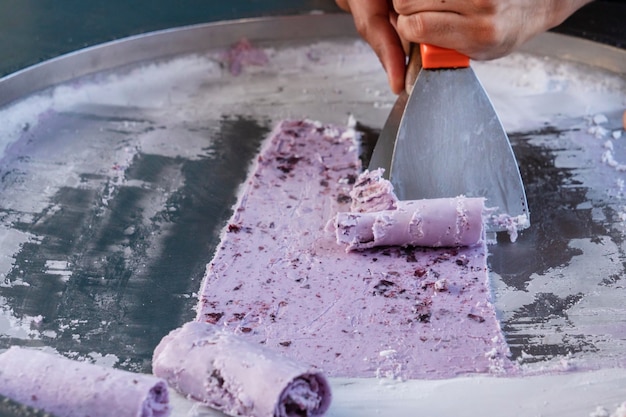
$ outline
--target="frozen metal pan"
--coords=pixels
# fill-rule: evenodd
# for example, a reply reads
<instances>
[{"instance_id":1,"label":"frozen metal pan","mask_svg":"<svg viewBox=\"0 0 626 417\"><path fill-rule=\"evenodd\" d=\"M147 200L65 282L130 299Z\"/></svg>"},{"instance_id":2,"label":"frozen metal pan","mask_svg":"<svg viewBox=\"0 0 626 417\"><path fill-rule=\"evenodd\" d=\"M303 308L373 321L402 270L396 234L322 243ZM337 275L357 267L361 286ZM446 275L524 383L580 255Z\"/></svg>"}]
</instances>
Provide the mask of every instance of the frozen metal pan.
<instances>
[{"instance_id":1,"label":"frozen metal pan","mask_svg":"<svg viewBox=\"0 0 626 417\"><path fill-rule=\"evenodd\" d=\"M59 57L0 79L0 349L13 345L53 348L67 356L147 372L153 348L166 333L193 317L194 296L249 167L261 143L276 122L286 118L308 118L345 125L351 115L368 137L376 137L394 101L378 60L357 35L348 15L312 15L237 21L178 28L129 38ZM626 51L548 32L507 58L474 65L511 139L525 184L533 225L512 243L501 233L489 259L495 301L514 358L529 369L564 366L625 367L626 323L624 172L626 147L618 137L626 104ZM237 76L229 70L228 50L244 38L268 57L266 65L245 65Z\"/></svg>"}]
</instances>

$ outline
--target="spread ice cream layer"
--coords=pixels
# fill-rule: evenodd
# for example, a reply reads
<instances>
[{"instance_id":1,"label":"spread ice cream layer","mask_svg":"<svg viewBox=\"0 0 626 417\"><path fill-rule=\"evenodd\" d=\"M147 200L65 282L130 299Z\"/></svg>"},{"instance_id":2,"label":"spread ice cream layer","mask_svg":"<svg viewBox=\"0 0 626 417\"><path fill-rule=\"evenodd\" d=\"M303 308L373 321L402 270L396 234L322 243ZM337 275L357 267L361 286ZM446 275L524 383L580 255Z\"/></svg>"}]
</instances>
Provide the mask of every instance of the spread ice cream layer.
<instances>
[{"instance_id":1,"label":"spread ice cream layer","mask_svg":"<svg viewBox=\"0 0 626 417\"><path fill-rule=\"evenodd\" d=\"M335 233L325 226L340 212L349 212L356 198L352 192L361 172L355 131L305 121L286 121L279 125L268 140L244 186L214 258L208 267L199 295L197 320L239 335L251 343L262 345L291 359L318 367L332 377L448 378L463 374L511 374L517 370L507 357L508 351L490 299L486 259L487 255L484 241L470 247L432 248L391 246L347 252L337 243ZM481 202L466 199L454 200L447 207L455 216L450 246L460 245L463 239L480 241L481 223L472 213L480 213ZM380 199L365 197L375 209L388 209L390 203L383 188ZM429 229L409 220L410 234L431 233ZM426 214L422 220L424 224L431 221Z\"/></svg>"}]
</instances>

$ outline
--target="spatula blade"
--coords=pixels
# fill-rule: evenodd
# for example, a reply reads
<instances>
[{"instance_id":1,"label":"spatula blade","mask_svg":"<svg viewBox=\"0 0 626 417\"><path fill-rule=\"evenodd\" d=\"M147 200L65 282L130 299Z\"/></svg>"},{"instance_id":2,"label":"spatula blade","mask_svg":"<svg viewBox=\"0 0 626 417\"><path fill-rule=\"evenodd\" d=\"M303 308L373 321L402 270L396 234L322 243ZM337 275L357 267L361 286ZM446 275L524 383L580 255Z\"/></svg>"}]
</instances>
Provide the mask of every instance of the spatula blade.
<instances>
[{"instance_id":1,"label":"spatula blade","mask_svg":"<svg viewBox=\"0 0 626 417\"><path fill-rule=\"evenodd\" d=\"M526 196L515 156L507 136L493 106L480 82L471 68L426 70L422 69L407 102L396 136L390 167L389 177L400 200L462 196L486 198L486 206L495 209L494 215L500 214L525 220L517 224L517 229L529 226ZM508 230L511 226L492 222L487 225L488 232Z\"/></svg>"},{"instance_id":2,"label":"spatula blade","mask_svg":"<svg viewBox=\"0 0 626 417\"><path fill-rule=\"evenodd\" d=\"M380 168L384 169L383 177L389 180L389 174L391 170L391 163L397 135L400 123L409 97L407 93L403 90L398 97L381 131L371 156L369 164L369 170Z\"/></svg>"}]
</instances>

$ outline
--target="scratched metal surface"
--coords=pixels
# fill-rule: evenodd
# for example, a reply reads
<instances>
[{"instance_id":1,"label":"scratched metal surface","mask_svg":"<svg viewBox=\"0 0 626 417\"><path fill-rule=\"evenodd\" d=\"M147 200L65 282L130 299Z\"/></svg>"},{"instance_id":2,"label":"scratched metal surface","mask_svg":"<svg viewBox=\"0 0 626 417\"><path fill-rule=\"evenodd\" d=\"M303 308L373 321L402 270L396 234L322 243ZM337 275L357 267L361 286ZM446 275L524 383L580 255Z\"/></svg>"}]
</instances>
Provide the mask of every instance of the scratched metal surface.
<instances>
[{"instance_id":1,"label":"scratched metal surface","mask_svg":"<svg viewBox=\"0 0 626 417\"><path fill-rule=\"evenodd\" d=\"M382 125L395 98L387 90L385 78L374 55L358 38L347 15L277 18L196 26L136 37L72 54L0 79L0 138L3 151L0 163L0 349L13 345L46 346L67 355L138 371L149 371L151 351L165 333L193 317L194 297L252 159L276 121L288 117L317 119L329 123L345 123L352 113L371 140ZM610 135L619 130L626 101L625 52L549 33L525 49L533 60L519 59L537 73L550 72L541 80L553 84L545 91L520 81L512 95L506 91L506 80L521 79L529 72L512 61L478 64L477 71L502 114L526 182L532 225L513 245L502 235L490 255L495 300L513 356L527 366L626 366L626 307L624 235L623 171L601 160L610 145L614 161L626 161L626 146ZM569 92L568 76L612 93L602 109L608 136L599 139L588 133L595 125L587 111L557 109ZM228 72L224 51L244 36L267 52L268 62L265 66L246 65L238 77ZM513 104L531 107L550 101L545 121L519 118L510 106L516 93L523 98Z\"/></svg>"}]
</instances>

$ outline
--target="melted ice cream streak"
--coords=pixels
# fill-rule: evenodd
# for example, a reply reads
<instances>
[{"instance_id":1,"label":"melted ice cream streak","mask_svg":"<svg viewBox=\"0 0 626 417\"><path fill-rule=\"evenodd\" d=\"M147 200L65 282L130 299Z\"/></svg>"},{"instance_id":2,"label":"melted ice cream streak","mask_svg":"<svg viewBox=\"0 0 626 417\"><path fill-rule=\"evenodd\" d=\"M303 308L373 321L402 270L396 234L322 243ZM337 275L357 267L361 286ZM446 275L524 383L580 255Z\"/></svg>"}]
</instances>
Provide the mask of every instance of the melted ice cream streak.
<instances>
[{"instance_id":1,"label":"melted ice cream streak","mask_svg":"<svg viewBox=\"0 0 626 417\"><path fill-rule=\"evenodd\" d=\"M53 414L59 417L164 417L170 414L168 387L164 381L150 375L140 374L104 367L84 362L73 361L63 357L39 351L16 347L12 347L0 355L0 394L17 401Z\"/></svg>"},{"instance_id":2,"label":"melted ice cream streak","mask_svg":"<svg viewBox=\"0 0 626 417\"><path fill-rule=\"evenodd\" d=\"M262 346L251 343L238 336L207 323L190 322L166 336L156 348L153 360L153 373L167 380L171 387L183 394L231 415L258 417L321 416L329 408L331 397L330 387L324 376L316 370L284 357Z\"/></svg>"}]
</instances>

